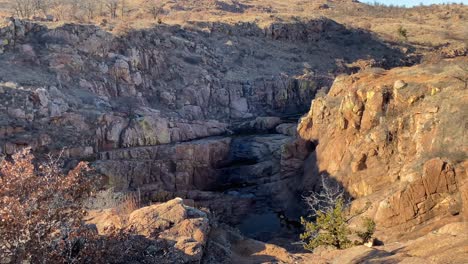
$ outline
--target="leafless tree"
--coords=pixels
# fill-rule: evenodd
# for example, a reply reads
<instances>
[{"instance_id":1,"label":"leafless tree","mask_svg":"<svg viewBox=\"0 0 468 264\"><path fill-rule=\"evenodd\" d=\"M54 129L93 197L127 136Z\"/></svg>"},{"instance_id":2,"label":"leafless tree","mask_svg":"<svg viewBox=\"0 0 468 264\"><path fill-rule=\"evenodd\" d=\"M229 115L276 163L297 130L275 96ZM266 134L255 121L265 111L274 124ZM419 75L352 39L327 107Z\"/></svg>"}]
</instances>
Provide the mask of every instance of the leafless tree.
<instances>
[{"instance_id":1,"label":"leafless tree","mask_svg":"<svg viewBox=\"0 0 468 264\"><path fill-rule=\"evenodd\" d=\"M108 10L109 16L113 19L117 17L117 12L119 4L119 0L106 0L106 7Z\"/></svg>"},{"instance_id":2,"label":"leafless tree","mask_svg":"<svg viewBox=\"0 0 468 264\"><path fill-rule=\"evenodd\" d=\"M36 0L14 0L13 5L16 15L22 18L28 18L35 14L36 10Z\"/></svg>"},{"instance_id":3,"label":"leafless tree","mask_svg":"<svg viewBox=\"0 0 468 264\"><path fill-rule=\"evenodd\" d=\"M95 18L98 3L94 0L82 0L79 4L80 9L83 11L85 16L86 16L87 20L91 20Z\"/></svg>"},{"instance_id":4,"label":"leafless tree","mask_svg":"<svg viewBox=\"0 0 468 264\"><path fill-rule=\"evenodd\" d=\"M62 4L58 1L52 0L34 0L35 10L37 12L41 12L44 16L49 14L50 10L50 9L59 4Z\"/></svg>"},{"instance_id":5,"label":"leafless tree","mask_svg":"<svg viewBox=\"0 0 468 264\"><path fill-rule=\"evenodd\" d=\"M121 18L124 18L127 11L126 8L127 10L127 5L126 0L120 0L120 8Z\"/></svg>"},{"instance_id":6,"label":"leafless tree","mask_svg":"<svg viewBox=\"0 0 468 264\"><path fill-rule=\"evenodd\" d=\"M152 15L153 19L158 19L163 12L164 8L167 3L166 1L156 0L148 0L145 2L145 6L149 13Z\"/></svg>"},{"instance_id":7,"label":"leafless tree","mask_svg":"<svg viewBox=\"0 0 468 264\"><path fill-rule=\"evenodd\" d=\"M308 206L312 217L317 216L318 212L327 212L331 210L335 207L338 200L343 199L345 209L350 203L350 199L346 196L344 188L339 185L339 184L328 179L326 175L322 174L320 177L320 188L321 188L319 192L313 192L303 198Z\"/></svg>"}]
</instances>

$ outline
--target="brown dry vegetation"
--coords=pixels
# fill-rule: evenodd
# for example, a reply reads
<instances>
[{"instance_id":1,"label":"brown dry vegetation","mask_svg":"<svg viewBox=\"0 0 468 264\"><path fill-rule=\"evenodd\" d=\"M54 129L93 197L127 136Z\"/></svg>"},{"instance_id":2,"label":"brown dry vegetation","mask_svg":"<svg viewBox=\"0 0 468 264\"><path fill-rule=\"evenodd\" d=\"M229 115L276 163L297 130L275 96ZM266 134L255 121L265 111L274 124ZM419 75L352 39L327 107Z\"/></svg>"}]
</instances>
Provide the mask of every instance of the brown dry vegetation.
<instances>
[{"instance_id":1,"label":"brown dry vegetation","mask_svg":"<svg viewBox=\"0 0 468 264\"><path fill-rule=\"evenodd\" d=\"M125 31L134 28L144 28L153 26L160 23L185 25L194 21L216 21L228 23L247 22L253 22L263 27L274 22L287 22L302 21L324 16L351 27L373 31L386 40L399 41L398 28L402 25L408 32L408 42L425 48L438 46L450 43L457 43L466 47L468 32L468 7L460 4L421 6L411 8L377 5L369 5L343 0L328 0L315 1L293 0L286 1L278 0L221 1L209 0L184 0L180 1L158 0L125 0L75 1L60 0L54 1L36 0L47 3L46 8L36 8L32 11L30 16L44 17L51 14L60 24L68 22L90 23L104 25L110 30ZM27 2L30 0L0 0L0 16L22 15L15 11L15 4ZM323 9L324 4L329 7Z\"/></svg>"},{"instance_id":2,"label":"brown dry vegetation","mask_svg":"<svg viewBox=\"0 0 468 264\"><path fill-rule=\"evenodd\" d=\"M85 223L85 218L88 214L84 202L91 197L96 183L87 173L90 169L87 164L82 162L66 174L62 173L57 159L51 159L47 162L38 164L28 148L13 155L11 161L4 159L0 161L0 263L127 263L132 260L141 263L147 263L139 260L144 257L142 253L148 246L148 241L142 237L134 236L133 231L114 228L107 229L105 235L99 234L93 226ZM129 195L118 205L116 210L119 216L127 215L139 206L137 196Z\"/></svg>"},{"instance_id":3,"label":"brown dry vegetation","mask_svg":"<svg viewBox=\"0 0 468 264\"><path fill-rule=\"evenodd\" d=\"M85 163L81 163L67 174L62 175L56 161L52 161L39 165L37 170L33 163L33 157L27 149L12 156L13 162L3 160L0 165L0 259L15 263L26 261L37 263L49 261L67 262L79 257L75 251L81 240L89 237L90 231L81 223L85 213L82 203L88 196L92 188L91 181L83 174L88 168ZM87 245L83 244L83 251Z\"/></svg>"}]
</instances>

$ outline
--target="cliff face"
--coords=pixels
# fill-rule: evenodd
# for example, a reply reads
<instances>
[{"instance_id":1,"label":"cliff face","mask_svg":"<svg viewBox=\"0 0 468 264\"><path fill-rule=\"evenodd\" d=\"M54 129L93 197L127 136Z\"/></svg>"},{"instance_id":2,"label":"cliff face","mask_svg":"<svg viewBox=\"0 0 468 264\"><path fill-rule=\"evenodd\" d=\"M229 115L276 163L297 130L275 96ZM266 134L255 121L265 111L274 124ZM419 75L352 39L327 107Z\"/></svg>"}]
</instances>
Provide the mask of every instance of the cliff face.
<instances>
[{"instance_id":1,"label":"cliff face","mask_svg":"<svg viewBox=\"0 0 468 264\"><path fill-rule=\"evenodd\" d=\"M401 64L402 54L380 42L364 31L348 29L327 18L306 23L276 24L264 29L250 23L231 25L219 23L196 23L185 28L163 25L149 30L134 30L120 36L115 36L94 26L66 25L51 29L29 22L11 19L0 31L1 63L0 76L3 94L1 140L2 152L9 154L27 142L35 149L46 148L51 150L66 149L65 155L74 158L93 158L98 152L124 148L157 145L187 141L234 132L258 131L267 132L285 121L275 119L251 121L258 117L272 117L283 118L304 113L318 89L330 84L337 72L345 71L344 63L372 57L375 65L389 66ZM24 128L34 124L36 134Z\"/></svg>"},{"instance_id":2,"label":"cliff face","mask_svg":"<svg viewBox=\"0 0 468 264\"><path fill-rule=\"evenodd\" d=\"M355 199L353 203L352 211L357 212L365 208L363 215L371 216L376 221L380 236L389 240L404 237L408 238L420 235L449 222L458 221L466 221L468 215L467 186L467 104L466 85L455 77L467 75L463 68L467 62L465 57L460 59L442 61L436 64L415 66L407 68L396 68L388 71L373 69L349 76L341 76L336 79L328 95L315 99L308 114L301 120L298 129L300 136L304 139L315 141L318 145L309 162L310 171L306 171L305 183L313 187L318 174L324 174L338 180Z\"/></svg>"}]
</instances>

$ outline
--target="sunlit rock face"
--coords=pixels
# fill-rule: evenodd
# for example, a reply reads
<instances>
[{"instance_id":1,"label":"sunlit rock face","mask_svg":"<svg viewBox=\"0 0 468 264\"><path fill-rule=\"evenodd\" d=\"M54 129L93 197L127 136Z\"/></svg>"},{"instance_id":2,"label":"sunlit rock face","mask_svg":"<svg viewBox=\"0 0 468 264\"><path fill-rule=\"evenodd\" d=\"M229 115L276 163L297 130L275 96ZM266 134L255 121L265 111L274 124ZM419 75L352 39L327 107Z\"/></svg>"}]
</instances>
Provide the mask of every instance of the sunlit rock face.
<instances>
[{"instance_id":1,"label":"sunlit rock face","mask_svg":"<svg viewBox=\"0 0 468 264\"><path fill-rule=\"evenodd\" d=\"M375 219L384 237L396 238L400 233L410 236L422 233L452 221L461 221L466 218L467 205L465 192L467 179L466 142L466 92L463 84L453 77L459 70L456 65L467 61L461 59L443 61L435 65L416 66L408 68L397 68L389 71L371 70L346 77L338 77L328 95L314 100L310 111L300 122L298 129L300 137L317 142L314 169L306 179L312 186L319 171L339 181L356 200L352 209L356 212L366 208L364 215L369 215Z\"/></svg>"}]
</instances>

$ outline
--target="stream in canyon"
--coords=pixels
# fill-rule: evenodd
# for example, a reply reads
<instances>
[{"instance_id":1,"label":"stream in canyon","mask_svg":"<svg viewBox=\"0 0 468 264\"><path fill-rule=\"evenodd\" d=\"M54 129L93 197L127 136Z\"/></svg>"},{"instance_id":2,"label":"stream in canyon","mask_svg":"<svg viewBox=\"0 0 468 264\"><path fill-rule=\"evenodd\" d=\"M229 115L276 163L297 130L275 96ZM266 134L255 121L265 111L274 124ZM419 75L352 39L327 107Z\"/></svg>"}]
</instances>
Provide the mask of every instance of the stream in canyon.
<instances>
[{"instance_id":1,"label":"stream in canyon","mask_svg":"<svg viewBox=\"0 0 468 264\"><path fill-rule=\"evenodd\" d=\"M244 234L255 239L267 242L286 237L297 240L297 234L299 230L299 218L304 210L299 206L302 202L300 199L301 185L296 185L302 174L301 158L288 156L298 153L288 153L288 147L298 142L294 137L282 134L258 134L256 135L240 135L232 139L228 159L228 164L221 168L221 177L220 184L225 194L252 200L251 204L245 214L235 226Z\"/></svg>"},{"instance_id":2,"label":"stream in canyon","mask_svg":"<svg viewBox=\"0 0 468 264\"><path fill-rule=\"evenodd\" d=\"M302 180L304 162L310 153L313 144L296 137L296 123L291 122L290 118L285 118L266 129L248 130L239 130L233 135L211 137L173 144L126 148L102 152L96 165L104 175L109 175L109 183L123 190L141 190L147 201L163 201L177 196L194 201L196 206L208 208L218 216L220 221L238 228L243 234L258 240L280 244L282 239L297 242L300 229L299 218L306 213L301 198L304 191Z\"/></svg>"}]
</instances>

